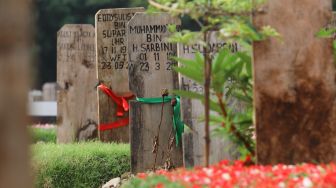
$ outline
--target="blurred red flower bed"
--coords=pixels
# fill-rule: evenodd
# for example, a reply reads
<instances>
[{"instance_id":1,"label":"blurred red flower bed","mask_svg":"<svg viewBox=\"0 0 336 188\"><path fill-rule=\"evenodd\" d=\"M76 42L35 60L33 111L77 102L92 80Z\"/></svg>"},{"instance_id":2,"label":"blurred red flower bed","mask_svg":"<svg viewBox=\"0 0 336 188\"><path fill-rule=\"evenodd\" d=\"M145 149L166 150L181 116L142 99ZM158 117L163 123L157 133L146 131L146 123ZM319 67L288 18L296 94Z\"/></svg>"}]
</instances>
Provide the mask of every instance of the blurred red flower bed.
<instances>
[{"instance_id":1,"label":"blurred red flower bed","mask_svg":"<svg viewBox=\"0 0 336 188\"><path fill-rule=\"evenodd\" d=\"M218 164L211 166L208 168L197 167L191 170L183 169L179 169L170 172L162 170L156 172L154 176L159 175L165 176L170 182L177 182L184 187L196 188L207 187L217 188L228 187L248 187L267 188L272 187L283 188L287 187L291 188L328 187L326 188L336 187L336 164L326 164L316 165L312 164L290 165L285 165L281 164L273 166L254 165L252 166L244 166L244 162L240 161L237 161L232 164L227 161L223 161ZM136 175L141 179L145 180L153 176L143 173ZM159 183L155 187L165 187L165 184Z\"/></svg>"}]
</instances>

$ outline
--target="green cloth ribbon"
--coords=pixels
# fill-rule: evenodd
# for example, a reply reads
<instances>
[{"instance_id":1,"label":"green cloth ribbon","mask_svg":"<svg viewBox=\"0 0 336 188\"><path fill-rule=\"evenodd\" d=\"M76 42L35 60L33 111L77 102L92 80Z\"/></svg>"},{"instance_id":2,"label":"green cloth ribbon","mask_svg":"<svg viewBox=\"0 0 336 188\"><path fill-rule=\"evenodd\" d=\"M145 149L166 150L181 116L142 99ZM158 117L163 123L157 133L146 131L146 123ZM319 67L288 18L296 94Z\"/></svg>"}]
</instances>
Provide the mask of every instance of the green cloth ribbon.
<instances>
[{"instance_id":1,"label":"green cloth ribbon","mask_svg":"<svg viewBox=\"0 0 336 188\"><path fill-rule=\"evenodd\" d=\"M184 131L184 124L181 120L180 109L180 97L178 96L172 97L174 96L167 96L162 99L162 97L150 98L136 98L137 101L140 102L148 104L158 104L164 102L164 103L171 102L171 101L174 97L176 100L176 104L173 109L173 126L175 131L176 145L177 146L178 146L182 139L182 134Z\"/></svg>"}]
</instances>

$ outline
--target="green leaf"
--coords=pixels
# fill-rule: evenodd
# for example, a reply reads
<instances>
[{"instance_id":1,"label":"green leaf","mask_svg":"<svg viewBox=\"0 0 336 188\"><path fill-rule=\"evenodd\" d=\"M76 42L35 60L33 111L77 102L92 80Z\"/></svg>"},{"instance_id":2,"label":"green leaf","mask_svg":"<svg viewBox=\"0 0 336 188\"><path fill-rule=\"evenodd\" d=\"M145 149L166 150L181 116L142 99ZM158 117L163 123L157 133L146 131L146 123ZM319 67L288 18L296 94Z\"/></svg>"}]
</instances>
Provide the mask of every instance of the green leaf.
<instances>
[{"instance_id":1,"label":"green leaf","mask_svg":"<svg viewBox=\"0 0 336 188\"><path fill-rule=\"evenodd\" d=\"M213 79L211 85L212 89L213 87L215 91L219 92L223 91L224 87L224 83L228 81L228 79L233 77L233 73L240 67L241 67L241 64L237 63L232 63L231 65L227 65L229 66L225 68L227 69L221 68L220 70L217 74L212 77Z\"/></svg>"},{"instance_id":2,"label":"green leaf","mask_svg":"<svg viewBox=\"0 0 336 188\"><path fill-rule=\"evenodd\" d=\"M251 56L246 54L246 52L238 52L235 54L245 62L249 64L251 64Z\"/></svg>"},{"instance_id":3,"label":"green leaf","mask_svg":"<svg viewBox=\"0 0 336 188\"><path fill-rule=\"evenodd\" d=\"M204 56L199 52L198 51L195 55L195 59L196 61L199 65L204 66Z\"/></svg>"},{"instance_id":4,"label":"green leaf","mask_svg":"<svg viewBox=\"0 0 336 188\"><path fill-rule=\"evenodd\" d=\"M177 30L176 29L176 25L174 24L168 24L168 31L172 33L176 32Z\"/></svg>"},{"instance_id":5,"label":"green leaf","mask_svg":"<svg viewBox=\"0 0 336 188\"><path fill-rule=\"evenodd\" d=\"M204 95L194 92L181 90L180 90L174 90L171 92L182 97L193 99L196 99L202 101L203 104L204 102ZM219 113L221 113L221 111L220 107L218 103L210 99L209 103L210 109Z\"/></svg>"},{"instance_id":6,"label":"green leaf","mask_svg":"<svg viewBox=\"0 0 336 188\"><path fill-rule=\"evenodd\" d=\"M224 59L228 53L228 49L226 48L222 49L216 54L216 55L213 62L213 66L212 68L213 74L216 74L220 69L221 64L223 63Z\"/></svg>"},{"instance_id":7,"label":"green leaf","mask_svg":"<svg viewBox=\"0 0 336 188\"><path fill-rule=\"evenodd\" d=\"M247 103L252 103L253 100L251 96L246 96L248 95L243 94L243 92L235 90L234 89L232 96L233 96L238 99L238 100L243 101Z\"/></svg>"},{"instance_id":8,"label":"green leaf","mask_svg":"<svg viewBox=\"0 0 336 188\"><path fill-rule=\"evenodd\" d=\"M210 109L220 114L222 114L221 108L220 107L218 103L219 102L213 101L211 98L209 102Z\"/></svg>"},{"instance_id":9,"label":"green leaf","mask_svg":"<svg viewBox=\"0 0 336 188\"><path fill-rule=\"evenodd\" d=\"M173 69L177 72L178 72L187 77L195 81L200 84L203 84L203 73L199 71L192 68L186 67L173 67Z\"/></svg>"},{"instance_id":10,"label":"green leaf","mask_svg":"<svg viewBox=\"0 0 336 188\"><path fill-rule=\"evenodd\" d=\"M214 122L215 123L219 124L225 121L225 118L223 116L213 115L210 114L210 121Z\"/></svg>"},{"instance_id":11,"label":"green leaf","mask_svg":"<svg viewBox=\"0 0 336 188\"><path fill-rule=\"evenodd\" d=\"M179 96L192 99L197 99L202 101L204 100L204 96L201 94L195 92L180 90L174 90L171 92Z\"/></svg>"},{"instance_id":12,"label":"green leaf","mask_svg":"<svg viewBox=\"0 0 336 188\"><path fill-rule=\"evenodd\" d=\"M324 38L328 38L332 37L333 34L336 33L336 28L324 28L322 29L317 33L316 34L317 37Z\"/></svg>"},{"instance_id":13,"label":"green leaf","mask_svg":"<svg viewBox=\"0 0 336 188\"><path fill-rule=\"evenodd\" d=\"M184 66L185 66L191 69L196 69L200 71L201 72L203 72L203 66L199 64L196 60L190 59L188 59L175 57L173 58L176 62L177 61Z\"/></svg>"}]
</instances>

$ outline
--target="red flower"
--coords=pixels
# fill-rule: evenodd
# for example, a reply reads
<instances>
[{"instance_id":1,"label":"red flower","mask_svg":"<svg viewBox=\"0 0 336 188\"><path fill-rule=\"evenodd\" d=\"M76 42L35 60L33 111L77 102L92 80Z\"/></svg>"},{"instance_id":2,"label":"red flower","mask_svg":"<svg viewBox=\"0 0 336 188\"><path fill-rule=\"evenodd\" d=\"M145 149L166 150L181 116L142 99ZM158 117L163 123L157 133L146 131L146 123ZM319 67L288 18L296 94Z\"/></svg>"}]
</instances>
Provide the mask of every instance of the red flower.
<instances>
[{"instance_id":1,"label":"red flower","mask_svg":"<svg viewBox=\"0 0 336 188\"><path fill-rule=\"evenodd\" d=\"M245 166L244 163L250 159L248 158L244 161L235 161L231 166L229 161L222 161L215 165L211 166L208 168L197 167L192 170L188 170L181 168L171 172L161 171L156 172L156 174L166 176L171 182L179 182L182 186L190 188L211 187L209 188L234 187L252 187L263 188L276 187L280 188L313 187L336 187L336 164L322 165L304 164L295 166L291 165L285 165L281 164L273 166L260 166L262 165ZM137 176L145 180L148 175L142 173ZM164 187L164 184L160 183L155 187Z\"/></svg>"},{"instance_id":2,"label":"red flower","mask_svg":"<svg viewBox=\"0 0 336 188\"><path fill-rule=\"evenodd\" d=\"M160 183L156 185L156 188L164 188L164 184L162 183Z\"/></svg>"},{"instance_id":3,"label":"red flower","mask_svg":"<svg viewBox=\"0 0 336 188\"><path fill-rule=\"evenodd\" d=\"M138 173L137 176L138 178L145 179L148 175L145 173Z\"/></svg>"}]
</instances>

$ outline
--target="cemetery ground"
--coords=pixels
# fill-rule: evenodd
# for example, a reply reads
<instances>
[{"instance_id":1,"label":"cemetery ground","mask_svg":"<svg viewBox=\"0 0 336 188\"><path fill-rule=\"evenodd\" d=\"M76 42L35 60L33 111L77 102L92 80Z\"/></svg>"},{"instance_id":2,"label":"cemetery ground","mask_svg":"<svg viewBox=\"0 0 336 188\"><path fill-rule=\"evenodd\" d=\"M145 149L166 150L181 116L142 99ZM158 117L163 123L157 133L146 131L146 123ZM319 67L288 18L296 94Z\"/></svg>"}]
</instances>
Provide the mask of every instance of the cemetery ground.
<instances>
[{"instance_id":1,"label":"cemetery ground","mask_svg":"<svg viewBox=\"0 0 336 188\"><path fill-rule=\"evenodd\" d=\"M68 144L56 144L55 125L36 125L29 127L33 143L31 146L32 158L32 166L35 178L34 186L39 188L56 187L93 187L98 188L110 180L119 177L121 178L121 182L116 184L126 188L149 187L172 187L176 188L193 187L255 187L257 188L262 187L302 187L306 188L315 187L336 187L336 164L310 164L288 165L279 164L277 165L251 165L250 159L231 161L224 160L207 168L201 167L196 167L192 169L178 168L170 172L163 169L153 172L140 173L133 177L130 174L130 155L129 144L123 144L103 143L96 141Z\"/></svg>"}]
</instances>

